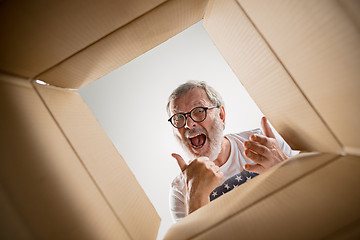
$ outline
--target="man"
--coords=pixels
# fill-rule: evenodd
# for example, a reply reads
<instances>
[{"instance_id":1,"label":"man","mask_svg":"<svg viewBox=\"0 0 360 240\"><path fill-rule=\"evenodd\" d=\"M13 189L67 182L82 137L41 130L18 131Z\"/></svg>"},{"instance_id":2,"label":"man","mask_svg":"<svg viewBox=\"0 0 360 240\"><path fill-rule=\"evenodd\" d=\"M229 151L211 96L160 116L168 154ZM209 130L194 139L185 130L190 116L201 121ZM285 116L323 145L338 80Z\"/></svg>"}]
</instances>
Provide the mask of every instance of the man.
<instances>
[{"instance_id":1,"label":"man","mask_svg":"<svg viewBox=\"0 0 360 240\"><path fill-rule=\"evenodd\" d=\"M180 165L181 173L173 180L170 195L170 210L175 221L179 220L195 211L217 197L262 172L296 154L280 137L276 139L265 117L260 121L264 134L259 129L223 136L223 131L225 127L225 110L222 98L216 91L204 82L190 81L177 87L170 96L167 106L167 111L170 116L169 120L173 127L175 136L192 160L189 164L184 161L183 157L175 153L171 154Z\"/></svg>"}]
</instances>

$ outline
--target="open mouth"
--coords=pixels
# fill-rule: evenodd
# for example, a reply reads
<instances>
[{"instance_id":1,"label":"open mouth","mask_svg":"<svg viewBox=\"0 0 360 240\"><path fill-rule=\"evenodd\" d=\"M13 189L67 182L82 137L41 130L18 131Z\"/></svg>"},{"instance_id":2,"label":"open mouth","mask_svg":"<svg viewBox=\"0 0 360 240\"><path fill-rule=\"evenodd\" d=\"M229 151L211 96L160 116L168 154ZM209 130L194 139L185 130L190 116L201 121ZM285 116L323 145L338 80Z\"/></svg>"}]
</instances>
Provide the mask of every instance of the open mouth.
<instances>
[{"instance_id":1,"label":"open mouth","mask_svg":"<svg viewBox=\"0 0 360 240\"><path fill-rule=\"evenodd\" d=\"M206 142L206 135L202 133L198 133L200 134L190 137L189 138L191 145L194 149L198 149L202 147L203 147Z\"/></svg>"}]
</instances>

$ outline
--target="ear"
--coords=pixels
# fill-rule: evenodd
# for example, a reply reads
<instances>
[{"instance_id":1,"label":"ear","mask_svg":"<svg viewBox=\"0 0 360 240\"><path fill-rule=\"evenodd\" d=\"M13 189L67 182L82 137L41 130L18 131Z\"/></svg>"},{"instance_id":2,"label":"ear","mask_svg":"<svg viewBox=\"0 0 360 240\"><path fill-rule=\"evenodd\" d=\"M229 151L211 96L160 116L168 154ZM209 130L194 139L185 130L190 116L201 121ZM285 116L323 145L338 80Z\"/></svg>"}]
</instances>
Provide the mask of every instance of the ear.
<instances>
[{"instance_id":1,"label":"ear","mask_svg":"<svg viewBox=\"0 0 360 240\"><path fill-rule=\"evenodd\" d=\"M223 105L222 107L221 105L219 114L220 118L224 124L224 129L225 127L225 109Z\"/></svg>"}]
</instances>

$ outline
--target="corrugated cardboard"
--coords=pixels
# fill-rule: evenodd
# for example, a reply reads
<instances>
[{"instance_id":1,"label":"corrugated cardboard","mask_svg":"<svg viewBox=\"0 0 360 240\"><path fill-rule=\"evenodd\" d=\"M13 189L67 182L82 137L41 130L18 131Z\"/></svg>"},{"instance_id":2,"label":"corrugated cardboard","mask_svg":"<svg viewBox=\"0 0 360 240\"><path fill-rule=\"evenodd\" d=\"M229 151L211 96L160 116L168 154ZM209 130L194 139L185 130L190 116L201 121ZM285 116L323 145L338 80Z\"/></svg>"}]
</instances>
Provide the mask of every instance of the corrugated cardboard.
<instances>
[{"instance_id":1,"label":"corrugated cardboard","mask_svg":"<svg viewBox=\"0 0 360 240\"><path fill-rule=\"evenodd\" d=\"M115 149L107 146L109 142L99 143L96 149L92 144L93 141L88 134L88 152L86 157L82 148L76 149L76 142L71 136L66 136L66 125L62 126L62 122L56 120L56 114L52 114L47 106L29 81L1 76L0 91L1 105L1 112L0 125L2 136L0 151L1 158L0 167L1 185L6 199L10 199L11 205L3 209L15 208L13 218L19 217L22 221L18 225L25 225L24 234L30 234L32 238L39 239L143 239L144 237L155 238L159 223L159 219L144 193L139 190L140 187L119 156L117 162L109 167L109 161L115 161L112 155L116 153ZM103 152L104 156L96 160L102 163L103 176L99 178L90 166L86 165L88 159L92 159L93 151ZM134 187L135 196L130 193L114 202L114 195L109 194L109 186L114 191L121 192L124 182ZM102 129L95 125L91 117L85 122L88 129L81 134L93 133L94 137L102 138ZM81 109L81 101L74 106L68 105L68 110L63 109L61 119L72 118L68 111L76 109L85 116L88 111ZM134 221L131 216L138 216L143 208L147 210L141 213L145 218L136 219L145 225L139 226L135 232L130 226ZM9 229L0 229L8 239L12 233ZM118 170L122 166L120 174L112 172L112 176L107 176L113 168ZM63 104L75 102L67 102L73 95L67 90L63 90L69 92L70 98L63 97ZM73 125L79 125L80 118L76 118L71 120ZM123 207L132 207L130 215ZM134 201L127 206L118 206L129 201ZM46 90L42 89L42 93L46 98ZM8 221L1 216L1 222ZM9 226L2 223L1 228ZM116 180L117 187L111 182ZM103 151L110 151L107 155ZM53 94L56 101L56 94Z\"/></svg>"},{"instance_id":2,"label":"corrugated cardboard","mask_svg":"<svg viewBox=\"0 0 360 240\"><path fill-rule=\"evenodd\" d=\"M136 179L103 130L84 101L78 93L61 88L34 84L34 86L58 126L66 137L69 143L74 150L84 168L86 169L108 203L116 214L118 219L127 230L132 239L153 239L156 237L158 228L160 223L160 219L143 190L138 183Z\"/></svg>"},{"instance_id":3,"label":"corrugated cardboard","mask_svg":"<svg viewBox=\"0 0 360 240\"><path fill-rule=\"evenodd\" d=\"M84 1L80 0L64 1L47 1L42 0L32 1L21 0L19 1L1 1L0 6L0 30L1 34L0 43L0 68L2 71L29 78L34 78L41 73L53 67L64 60L119 28L125 25L164 2L164 0L125 0L120 1L114 0L100 1L96 0Z\"/></svg>"},{"instance_id":4,"label":"corrugated cardboard","mask_svg":"<svg viewBox=\"0 0 360 240\"><path fill-rule=\"evenodd\" d=\"M316 112L343 147L360 149L360 141L358 137L360 130L359 120L360 116L360 107L356 103L360 103L360 30L354 19L354 14L345 9L343 5L336 0L303 1L291 2L284 0L270 1L254 1L242 0L238 1L253 23L269 44L287 70L313 107ZM343 1L344 4L349 4L348 8L359 9L360 3ZM360 17L360 10L355 16ZM334 151L333 148L327 151Z\"/></svg>"},{"instance_id":5,"label":"corrugated cardboard","mask_svg":"<svg viewBox=\"0 0 360 240\"><path fill-rule=\"evenodd\" d=\"M0 75L0 129L1 133L0 156L0 237L6 239L150 239L156 238L159 218L137 182L78 94L67 89L82 87L166 40L201 19L206 8L204 26L226 60L262 110L292 147L301 150L331 152L315 154L304 154L275 167L251 181L205 206L176 224L167 235L167 239L235 239L248 237L262 239L355 238L360 236L359 145L359 75L360 57L359 4L354 0L305 1L262 1L211 0L208 6L206 0L133 1L107 2L102 1L61 3L39 2L7 1L0 2L0 30L3 34L0 40L0 70L17 76L34 77L64 88L34 85L29 80L7 75Z\"/></svg>"},{"instance_id":6,"label":"corrugated cardboard","mask_svg":"<svg viewBox=\"0 0 360 240\"><path fill-rule=\"evenodd\" d=\"M179 33L202 18L207 0L171 0L161 5L144 15L138 18L126 25L118 29L111 34L88 46L52 68L40 74L37 78L56 86L71 88L80 88L92 82L123 65L154 47Z\"/></svg>"},{"instance_id":7,"label":"corrugated cardboard","mask_svg":"<svg viewBox=\"0 0 360 240\"><path fill-rule=\"evenodd\" d=\"M301 154L242 185L193 213L176 224L166 235L164 239L322 239L336 234L343 235L342 231L353 226L358 226L360 207L360 191L358 187L360 183L359 169L360 165L359 157L349 156L338 156L334 154ZM359 235L360 231L355 229L355 236Z\"/></svg>"},{"instance_id":8,"label":"corrugated cardboard","mask_svg":"<svg viewBox=\"0 0 360 240\"><path fill-rule=\"evenodd\" d=\"M57 3L37 1L29 3L25 1L17 2L4 2L0 8L0 32L11 33L3 35L0 41L0 51L2 55L0 61L0 70L25 77L40 79L52 85L68 88L77 89L82 87L112 71L161 43L202 19L207 0L170 0L166 2L158 0L146 1L142 0L132 1L93 1L89 2L73 1L69 4L62 2Z\"/></svg>"},{"instance_id":9,"label":"corrugated cardboard","mask_svg":"<svg viewBox=\"0 0 360 240\"><path fill-rule=\"evenodd\" d=\"M288 71L271 47L262 36L235 0L228 0L224 1L211 1L207 10L204 21L204 27L227 62L262 111L270 120L277 130L290 145L292 148L310 151L317 151L334 152L342 150L341 146L307 98L303 91L299 89L293 77Z\"/></svg>"}]
</instances>

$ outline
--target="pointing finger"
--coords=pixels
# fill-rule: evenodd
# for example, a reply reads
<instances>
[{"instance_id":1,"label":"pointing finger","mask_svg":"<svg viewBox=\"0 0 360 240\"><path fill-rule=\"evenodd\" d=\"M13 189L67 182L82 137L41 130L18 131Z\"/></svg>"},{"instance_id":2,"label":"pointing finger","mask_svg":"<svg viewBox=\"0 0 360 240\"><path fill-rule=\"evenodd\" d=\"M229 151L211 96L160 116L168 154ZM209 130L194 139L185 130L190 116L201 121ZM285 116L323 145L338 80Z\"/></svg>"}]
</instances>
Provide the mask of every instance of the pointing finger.
<instances>
[{"instance_id":1,"label":"pointing finger","mask_svg":"<svg viewBox=\"0 0 360 240\"><path fill-rule=\"evenodd\" d=\"M179 154L173 153L172 156L173 157L176 159L181 170L182 171L184 171L187 167L188 165L184 160Z\"/></svg>"},{"instance_id":2,"label":"pointing finger","mask_svg":"<svg viewBox=\"0 0 360 240\"><path fill-rule=\"evenodd\" d=\"M266 136L271 138L275 138L275 137L274 133L273 133L271 128L268 122L267 123L267 119L264 115L264 117L262 117L261 122L261 126L265 135Z\"/></svg>"}]
</instances>

